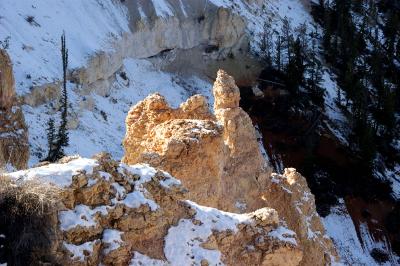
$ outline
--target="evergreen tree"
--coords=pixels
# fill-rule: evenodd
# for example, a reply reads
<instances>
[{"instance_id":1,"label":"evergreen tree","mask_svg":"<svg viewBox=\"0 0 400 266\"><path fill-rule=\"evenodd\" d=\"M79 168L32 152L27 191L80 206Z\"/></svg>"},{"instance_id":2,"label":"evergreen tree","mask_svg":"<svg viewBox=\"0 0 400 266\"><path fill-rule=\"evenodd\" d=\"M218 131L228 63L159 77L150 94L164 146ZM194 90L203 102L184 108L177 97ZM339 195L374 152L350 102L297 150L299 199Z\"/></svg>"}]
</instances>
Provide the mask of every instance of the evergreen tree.
<instances>
[{"instance_id":1,"label":"evergreen tree","mask_svg":"<svg viewBox=\"0 0 400 266\"><path fill-rule=\"evenodd\" d=\"M281 56L282 52L282 44L281 37L282 36L278 35L276 43L276 53L275 64L278 71L281 71L282 67L282 60Z\"/></svg>"},{"instance_id":2,"label":"evergreen tree","mask_svg":"<svg viewBox=\"0 0 400 266\"><path fill-rule=\"evenodd\" d=\"M304 64L304 55L302 51L301 42L299 38L297 38L292 44L290 48L291 51L293 51L293 59L290 60L286 68L287 77L286 84L289 91L295 95L299 94L299 88L303 81L305 67Z\"/></svg>"},{"instance_id":3,"label":"evergreen tree","mask_svg":"<svg viewBox=\"0 0 400 266\"><path fill-rule=\"evenodd\" d=\"M54 119L50 118L48 121L47 126L47 131L48 149L49 147L48 154L46 160L49 161L53 161L55 157L55 153L54 155L55 149L55 139L56 135L55 132L55 128Z\"/></svg>"},{"instance_id":4,"label":"evergreen tree","mask_svg":"<svg viewBox=\"0 0 400 266\"><path fill-rule=\"evenodd\" d=\"M308 64L306 72L307 72L307 88L313 102L318 106L323 107L324 99L324 92L320 85L321 85L323 72L322 69L322 65L317 58L317 42L318 34L316 30L310 34L311 38L311 49L307 54L307 58Z\"/></svg>"},{"instance_id":5,"label":"evergreen tree","mask_svg":"<svg viewBox=\"0 0 400 266\"><path fill-rule=\"evenodd\" d=\"M281 30L283 39L282 42L284 46L283 46L286 51L287 60L287 64L289 64L291 63L292 55L292 48L293 38L291 25L290 21L286 16L283 20L282 28Z\"/></svg>"},{"instance_id":6,"label":"evergreen tree","mask_svg":"<svg viewBox=\"0 0 400 266\"><path fill-rule=\"evenodd\" d=\"M67 129L68 117L68 104L67 81L68 58L68 49L66 48L66 44L65 31L61 37L61 51L63 67L63 85L61 103L61 122L58 133L58 152L60 156L64 156L64 151L63 149L69 145L69 138Z\"/></svg>"},{"instance_id":7,"label":"evergreen tree","mask_svg":"<svg viewBox=\"0 0 400 266\"><path fill-rule=\"evenodd\" d=\"M268 66L272 66L272 60L273 40L273 34L270 26L271 25L266 22L265 21L263 29L263 32L261 36L261 46L260 44L261 55L262 59L266 62Z\"/></svg>"},{"instance_id":8,"label":"evergreen tree","mask_svg":"<svg viewBox=\"0 0 400 266\"><path fill-rule=\"evenodd\" d=\"M63 70L63 77L62 96L60 100L60 117L61 119L57 134L55 134L55 124L54 119L50 118L48 122L47 129L48 146L49 149L47 158L45 160L52 162L62 158L65 154L63 149L69 145L69 138L67 129L68 117L68 103L67 80L68 58L68 50L66 47L66 41L65 32L62 33L61 40L61 51Z\"/></svg>"}]
</instances>

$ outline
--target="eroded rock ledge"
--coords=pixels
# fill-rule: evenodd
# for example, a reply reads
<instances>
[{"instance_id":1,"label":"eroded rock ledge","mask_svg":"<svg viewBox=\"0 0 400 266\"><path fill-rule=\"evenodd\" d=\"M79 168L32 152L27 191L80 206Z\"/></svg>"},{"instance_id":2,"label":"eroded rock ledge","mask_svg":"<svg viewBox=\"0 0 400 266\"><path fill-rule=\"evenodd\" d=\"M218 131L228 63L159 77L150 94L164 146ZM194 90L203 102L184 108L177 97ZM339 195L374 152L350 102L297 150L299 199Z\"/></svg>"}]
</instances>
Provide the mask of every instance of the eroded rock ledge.
<instances>
[{"instance_id":1,"label":"eroded rock ledge","mask_svg":"<svg viewBox=\"0 0 400 266\"><path fill-rule=\"evenodd\" d=\"M157 94L150 96L131 109L126 120L127 131L124 143L126 152L123 161L128 164L139 163L147 163L154 167L165 170L180 179L189 190L189 199L205 205L233 212L250 212L268 206L275 208L282 219L297 233L305 255L300 265L325 265L337 260L336 251L330 238L325 234L325 230L316 211L314 198L304 178L293 169L286 170L284 175L271 174L272 170L264 159L259 149L251 119L239 106L240 93L233 78L221 70L214 85L214 114L210 112L203 96L195 95L177 109L170 108L164 98Z\"/></svg>"}]
</instances>

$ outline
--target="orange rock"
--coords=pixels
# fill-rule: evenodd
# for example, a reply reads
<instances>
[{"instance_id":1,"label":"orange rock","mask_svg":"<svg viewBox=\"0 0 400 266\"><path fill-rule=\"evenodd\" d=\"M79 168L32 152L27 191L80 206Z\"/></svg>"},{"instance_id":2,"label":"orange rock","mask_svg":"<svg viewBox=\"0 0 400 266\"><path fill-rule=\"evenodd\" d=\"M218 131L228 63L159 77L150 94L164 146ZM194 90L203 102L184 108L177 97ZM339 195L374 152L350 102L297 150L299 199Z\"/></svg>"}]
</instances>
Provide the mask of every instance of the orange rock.
<instances>
[{"instance_id":1,"label":"orange rock","mask_svg":"<svg viewBox=\"0 0 400 266\"><path fill-rule=\"evenodd\" d=\"M15 96L15 84L11 60L5 50L0 50L0 174L2 169L6 167L11 166L17 169L22 169L27 167L27 163L29 159L28 131L25 123L24 116Z\"/></svg>"},{"instance_id":2,"label":"orange rock","mask_svg":"<svg viewBox=\"0 0 400 266\"><path fill-rule=\"evenodd\" d=\"M285 182L277 184L273 182L277 177L271 175L272 171L260 152L254 127L250 118L239 106L240 92L232 77L220 69L213 87L214 101L214 116L207 111L205 100L198 96L193 97L176 109L170 108L163 97L157 94L149 96L143 101L132 107L126 119L127 133L124 141L125 153L124 162L130 164L140 162L146 163L169 172L181 180L189 190L188 198L203 205L206 205L232 212L250 212L267 206L276 209L278 213L299 236L301 245L305 252L301 265L324 265L337 260L338 257L332 242L327 236L315 208L315 202L304 178L287 170ZM286 189L287 184L297 189L294 195L288 195ZM271 255L267 265L278 265L277 260ZM302 211L298 214L299 204Z\"/></svg>"}]
</instances>

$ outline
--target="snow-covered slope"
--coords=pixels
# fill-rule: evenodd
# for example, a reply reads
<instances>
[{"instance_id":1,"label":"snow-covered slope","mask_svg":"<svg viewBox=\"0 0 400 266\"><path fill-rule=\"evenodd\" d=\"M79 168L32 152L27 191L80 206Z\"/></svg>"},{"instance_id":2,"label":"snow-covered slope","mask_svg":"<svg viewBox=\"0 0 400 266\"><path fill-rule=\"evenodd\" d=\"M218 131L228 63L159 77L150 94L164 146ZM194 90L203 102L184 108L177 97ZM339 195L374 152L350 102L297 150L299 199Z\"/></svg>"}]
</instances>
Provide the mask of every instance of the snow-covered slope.
<instances>
[{"instance_id":1,"label":"snow-covered slope","mask_svg":"<svg viewBox=\"0 0 400 266\"><path fill-rule=\"evenodd\" d=\"M237 0L233 1L219 0L196 2L197 3L156 0L150 2L136 1L131 2L140 13L132 12L130 4L126 6L118 2L104 0L72 1L63 1L5 0L0 2L0 40L4 41L8 39L8 51L14 64L17 92L28 103L23 108L29 129L31 152L30 166L46 156L46 146L45 129L48 119L55 114L58 104L56 91L48 89L51 83L56 85L62 75L62 68L60 52L60 36L64 30L67 36L67 47L69 51L69 70L85 68L93 57L104 52L111 54L110 65L115 64L111 55L121 56L121 52L115 51L122 48L117 45L132 28L131 23L145 16L147 20L160 17L166 20L169 17L191 16L180 11L207 10L214 6L224 7L232 10L247 20L247 31L253 40L250 45L257 50L258 40L266 17L272 18L278 28L281 16L288 15L298 24L305 19L306 13L299 1L265 1L264 8L260 1L251 1ZM124 117L131 106L149 94L158 91L166 97L174 107L192 94L199 93L210 97L210 82L204 80L204 76L199 73L200 77L189 77L160 72L157 67L144 60L128 58L122 60L122 65L102 90L101 96L75 84L69 83L70 117L70 146L67 150L68 154L80 154L86 157L105 149L118 159L122 154L121 140L125 131L124 126ZM100 70L95 68L95 76L108 79ZM41 91L37 97L36 90Z\"/></svg>"},{"instance_id":2,"label":"snow-covered slope","mask_svg":"<svg viewBox=\"0 0 400 266\"><path fill-rule=\"evenodd\" d=\"M331 209L331 213L327 217L323 218L323 222L328 233L333 239L343 261L348 265L398 265L400 258L391 251L390 243L374 240L370 234L366 225L361 226L358 234L350 216L347 211L343 200L340 200L339 205ZM389 261L379 264L371 255L371 251L374 249L384 250L389 256ZM363 238L361 244L359 238L359 237Z\"/></svg>"},{"instance_id":3,"label":"snow-covered slope","mask_svg":"<svg viewBox=\"0 0 400 266\"><path fill-rule=\"evenodd\" d=\"M87 0L57 1L45 0L41 1L31 0L2 0L0 4L0 40L4 42L9 36L9 46L8 51L13 61L18 95L28 93L31 86L43 84L59 80L62 75L62 68L60 50L60 37L64 30L68 37L68 42L70 69L83 66L90 55L96 52L111 49L111 42L120 37L122 33L129 30L127 10L121 5L116 5L113 1L101 0Z\"/></svg>"}]
</instances>

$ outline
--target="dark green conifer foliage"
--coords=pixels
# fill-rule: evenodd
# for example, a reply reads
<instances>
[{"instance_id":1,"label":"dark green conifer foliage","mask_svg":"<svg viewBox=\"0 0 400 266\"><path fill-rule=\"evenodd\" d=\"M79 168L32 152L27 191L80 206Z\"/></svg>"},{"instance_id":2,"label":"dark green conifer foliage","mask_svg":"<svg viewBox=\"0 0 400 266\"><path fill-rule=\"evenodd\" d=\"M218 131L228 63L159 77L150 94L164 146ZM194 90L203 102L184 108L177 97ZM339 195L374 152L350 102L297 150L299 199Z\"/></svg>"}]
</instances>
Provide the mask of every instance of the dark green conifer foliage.
<instances>
[{"instance_id":1,"label":"dark green conifer foliage","mask_svg":"<svg viewBox=\"0 0 400 266\"><path fill-rule=\"evenodd\" d=\"M53 158L54 158L55 144L55 136L56 138L55 132L55 128L54 119L50 118L48 121L47 126L47 134L48 146L49 148L47 157L48 159Z\"/></svg>"},{"instance_id":2,"label":"dark green conifer foliage","mask_svg":"<svg viewBox=\"0 0 400 266\"><path fill-rule=\"evenodd\" d=\"M66 48L65 31L61 37L61 51L63 67L63 86L61 102L61 122L58 133L58 147L60 156L64 156L64 151L63 149L69 145L69 138L67 129L68 117L68 104L67 81L68 58L68 49Z\"/></svg>"},{"instance_id":3,"label":"dark green conifer foliage","mask_svg":"<svg viewBox=\"0 0 400 266\"><path fill-rule=\"evenodd\" d=\"M66 47L66 37L64 31L61 37L61 52L63 71L62 95L60 101L60 124L56 135L55 123L52 117L48 122L47 135L49 148L48 155L46 161L54 162L66 155L63 149L69 145L69 139L67 127L68 119L68 101L67 80L68 58L68 50Z\"/></svg>"}]
</instances>

